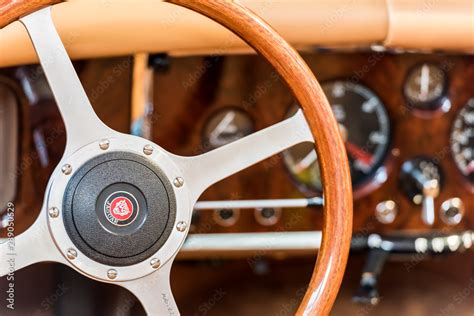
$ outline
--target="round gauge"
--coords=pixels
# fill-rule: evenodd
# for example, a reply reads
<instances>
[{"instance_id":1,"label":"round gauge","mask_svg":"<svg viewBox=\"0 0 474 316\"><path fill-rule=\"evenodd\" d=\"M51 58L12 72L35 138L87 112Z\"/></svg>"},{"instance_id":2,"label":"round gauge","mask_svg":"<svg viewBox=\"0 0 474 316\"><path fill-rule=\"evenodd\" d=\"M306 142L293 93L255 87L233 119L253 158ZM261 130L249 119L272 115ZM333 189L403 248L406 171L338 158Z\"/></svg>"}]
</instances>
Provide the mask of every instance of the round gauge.
<instances>
[{"instance_id":1,"label":"round gauge","mask_svg":"<svg viewBox=\"0 0 474 316\"><path fill-rule=\"evenodd\" d=\"M348 81L334 81L321 85L331 105L335 117L339 124L349 160L352 179L354 188L361 185L373 176L382 164L386 155L390 139L390 125L387 112L381 100L368 88L359 84L354 84ZM321 192L322 186L319 167L313 144L305 143L294 146L282 153L285 164L298 183L303 185L304 189L311 192ZM295 112L299 108L295 105L290 110L290 114Z\"/></svg>"},{"instance_id":2,"label":"round gauge","mask_svg":"<svg viewBox=\"0 0 474 316\"><path fill-rule=\"evenodd\" d=\"M207 121L203 130L203 146L207 149L214 149L230 143L246 136L254 132L254 122L247 112L235 107L226 107L213 113Z\"/></svg>"},{"instance_id":3,"label":"round gauge","mask_svg":"<svg viewBox=\"0 0 474 316\"><path fill-rule=\"evenodd\" d=\"M474 184L474 98L471 98L458 114L454 122L450 139L453 156L457 166L462 173L473 186Z\"/></svg>"},{"instance_id":4,"label":"round gauge","mask_svg":"<svg viewBox=\"0 0 474 316\"><path fill-rule=\"evenodd\" d=\"M427 111L433 111L441 108L446 111L451 107L449 101L446 97L447 79L446 73L441 68L434 64L424 63L416 66L409 72L404 85L404 94L408 102L408 107L416 110Z\"/></svg>"}]
</instances>

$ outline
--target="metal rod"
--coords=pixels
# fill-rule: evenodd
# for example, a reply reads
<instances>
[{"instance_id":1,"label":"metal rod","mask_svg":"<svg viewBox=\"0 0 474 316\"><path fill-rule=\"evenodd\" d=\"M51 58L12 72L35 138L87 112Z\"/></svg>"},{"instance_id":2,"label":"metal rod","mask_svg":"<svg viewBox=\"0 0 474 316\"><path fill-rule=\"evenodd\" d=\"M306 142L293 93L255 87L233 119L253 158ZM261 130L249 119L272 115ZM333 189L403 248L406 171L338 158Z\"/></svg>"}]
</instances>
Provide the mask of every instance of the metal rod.
<instances>
[{"instance_id":1,"label":"metal rod","mask_svg":"<svg viewBox=\"0 0 474 316\"><path fill-rule=\"evenodd\" d=\"M304 198L300 199L278 199L256 200L234 200L212 201L201 201L196 203L193 210L203 210L226 209L247 209L270 208L302 208L318 206L323 206L323 198L319 197L314 197L308 199Z\"/></svg>"},{"instance_id":2,"label":"metal rod","mask_svg":"<svg viewBox=\"0 0 474 316\"><path fill-rule=\"evenodd\" d=\"M322 235L321 231L313 231L311 232L278 232L256 233L234 233L212 234L189 234L186 240L178 255L179 259L189 259L206 258L221 255L225 257L229 256L250 255L258 253L260 255L279 253L298 253L305 254L309 252L314 254L320 247Z\"/></svg>"}]
</instances>

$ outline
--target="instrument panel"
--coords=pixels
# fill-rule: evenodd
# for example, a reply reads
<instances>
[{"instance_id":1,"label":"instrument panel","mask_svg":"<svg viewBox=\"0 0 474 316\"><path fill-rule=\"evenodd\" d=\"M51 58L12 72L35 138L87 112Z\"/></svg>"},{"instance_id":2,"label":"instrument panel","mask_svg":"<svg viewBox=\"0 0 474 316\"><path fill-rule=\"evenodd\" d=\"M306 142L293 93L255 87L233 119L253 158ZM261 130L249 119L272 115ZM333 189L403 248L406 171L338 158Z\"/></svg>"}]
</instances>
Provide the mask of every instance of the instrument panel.
<instances>
[{"instance_id":1,"label":"instrument panel","mask_svg":"<svg viewBox=\"0 0 474 316\"><path fill-rule=\"evenodd\" d=\"M393 54L387 52L349 53L324 53L302 54L324 89L340 127L350 162L354 189L354 230L361 232L455 230L473 227L474 217L470 212L474 206L472 175L472 110L470 101L474 96L474 58L465 56ZM297 105L285 85L265 62L257 56L234 56L222 58L172 58L169 71L155 75L155 88L160 98L156 99L155 109L165 120L165 125L159 124L155 131L156 143L163 143L174 135L166 129L175 130L173 120L191 110L194 118L186 128L187 138L180 146L170 144L167 149L180 154L193 155L210 149L203 140L210 137L204 131L214 130L207 124L216 113L246 113L247 120L232 120L224 115L218 126L223 136L245 134L250 130L258 130L280 121L295 111ZM300 144L212 187L203 195L202 200L226 200L312 197L322 195L316 155L309 144ZM279 218L271 225L263 225L257 218L257 210L234 210L236 217L227 211L201 212L195 222L194 233L216 232L292 230L320 229L322 220L321 208L307 209L278 209ZM211 66L191 86L187 85L184 92L181 82L189 83L189 76L206 64ZM173 101L165 95L168 90L174 96L180 95L172 108L162 109ZM237 219L230 225L218 224L230 218ZM203 90L206 82L214 82L214 87ZM408 163L415 167L404 175ZM225 218L216 219L216 212L222 212ZM447 205L459 206L446 211ZM193 98L197 93L202 99Z\"/></svg>"},{"instance_id":2,"label":"instrument panel","mask_svg":"<svg viewBox=\"0 0 474 316\"><path fill-rule=\"evenodd\" d=\"M423 54L394 54L387 52L325 52L303 53L304 58L317 77L328 98L340 127L350 162L354 194L354 230L356 234L399 232L459 231L474 228L473 139L474 93L474 58L470 56ZM238 56L170 57L166 66L155 70L153 88L153 109L148 116L152 140L169 151L181 155L196 155L219 147L283 120L296 110L298 106L287 87L269 65L256 55ZM311 145L301 144L222 181L208 189L200 199L205 201L226 200L277 199L322 197L317 158ZM23 126L20 164L25 165L20 174L18 199L29 203L18 203L18 214L39 209L41 201L31 201L32 196L41 196L50 173L60 159L65 139L64 127L52 100L28 101L25 95L22 99ZM307 208L214 209L196 212L191 231L197 233L319 230L324 217L320 206ZM103 60L78 62L76 67L99 117L113 128L126 132L130 125L130 61L127 57ZM102 81L118 73L117 67L122 71L114 79L115 85L98 91ZM18 70L8 69L8 77L18 77ZM27 73L36 74L34 70L28 68ZM31 213L30 222L36 217Z\"/></svg>"}]
</instances>

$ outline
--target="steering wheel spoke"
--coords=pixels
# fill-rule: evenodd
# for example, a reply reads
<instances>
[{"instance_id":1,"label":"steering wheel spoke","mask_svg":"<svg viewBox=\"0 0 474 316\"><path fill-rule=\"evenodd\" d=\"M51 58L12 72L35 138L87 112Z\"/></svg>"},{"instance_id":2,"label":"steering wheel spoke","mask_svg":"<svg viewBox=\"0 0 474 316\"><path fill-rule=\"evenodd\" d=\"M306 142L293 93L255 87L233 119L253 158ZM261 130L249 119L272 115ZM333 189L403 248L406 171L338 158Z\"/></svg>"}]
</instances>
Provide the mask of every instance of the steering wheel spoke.
<instances>
[{"instance_id":1,"label":"steering wheel spoke","mask_svg":"<svg viewBox=\"0 0 474 316\"><path fill-rule=\"evenodd\" d=\"M67 264L67 262L57 249L48 231L46 215L46 211L43 209L34 224L26 231L20 235L2 240L0 244L0 257L2 261L0 265L0 278L10 273L39 262L55 262Z\"/></svg>"},{"instance_id":2,"label":"steering wheel spoke","mask_svg":"<svg viewBox=\"0 0 474 316\"><path fill-rule=\"evenodd\" d=\"M159 270L143 278L131 281L120 283L120 285L128 290L138 298L148 315L171 315L175 316L180 314L172 293L170 285L170 272L173 260L171 260L163 266L159 268Z\"/></svg>"},{"instance_id":3,"label":"steering wheel spoke","mask_svg":"<svg viewBox=\"0 0 474 316\"><path fill-rule=\"evenodd\" d=\"M305 118L301 110L300 110L290 118L231 143L201 155L192 157L177 157L178 162L184 171L184 176L190 180L185 180L191 192L191 201L195 202L204 191L206 189L213 184L236 173L297 144L305 142L315 142Z\"/></svg>"},{"instance_id":4,"label":"steering wheel spoke","mask_svg":"<svg viewBox=\"0 0 474 316\"><path fill-rule=\"evenodd\" d=\"M20 19L27 30L38 56L43 69L60 111L66 127L67 137L66 153L71 152L95 140L109 137L116 132L109 128L99 119L94 111L76 72L56 29L51 16L51 7L47 7Z\"/></svg>"}]
</instances>

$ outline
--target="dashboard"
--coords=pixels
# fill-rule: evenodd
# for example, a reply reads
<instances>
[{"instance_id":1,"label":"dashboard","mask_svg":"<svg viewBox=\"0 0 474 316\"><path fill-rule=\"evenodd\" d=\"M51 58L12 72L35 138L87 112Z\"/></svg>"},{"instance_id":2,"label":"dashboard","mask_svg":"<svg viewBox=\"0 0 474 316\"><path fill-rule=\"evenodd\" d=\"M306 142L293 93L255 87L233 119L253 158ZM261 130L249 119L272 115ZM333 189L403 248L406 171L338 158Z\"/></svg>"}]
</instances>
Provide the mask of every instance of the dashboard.
<instances>
[{"instance_id":1,"label":"dashboard","mask_svg":"<svg viewBox=\"0 0 474 316\"><path fill-rule=\"evenodd\" d=\"M302 54L320 82L331 104L345 142L352 173L354 197L354 230L356 234L403 232L462 231L473 227L474 217L471 213L474 205L474 86L474 59L470 56L423 54L397 54L385 51L357 52L320 51ZM177 57L159 55L155 57L150 104L135 133L148 133L147 137L171 152L182 155L196 155L216 148L283 120L298 108L288 89L269 65L256 55ZM34 65L3 70L3 76L9 78L9 87L19 95L22 146L20 150L17 199L24 201L18 205L19 212L32 221L41 201L34 200L31 195L41 194L54 167L59 160L65 141L64 127L41 72ZM201 197L202 201L281 199L322 199L317 158L310 144L301 144L266 160L211 187ZM309 207L207 208L195 211L191 233L271 232L276 231L310 231L320 229L323 221L322 207L316 203ZM97 113L107 124L120 131L129 132L133 114L130 108L133 60L129 58L112 58L76 62L76 67Z\"/></svg>"},{"instance_id":2,"label":"dashboard","mask_svg":"<svg viewBox=\"0 0 474 316\"><path fill-rule=\"evenodd\" d=\"M383 51L367 53L342 53L322 52L303 55L320 82L331 104L345 142L351 167L354 195L354 230L360 233L406 230L411 231L452 230L472 227L473 216L469 213L474 205L473 159L474 137L473 121L474 89L474 66L472 57L438 55L392 54ZM185 58L171 59L169 69L155 75L155 117L160 118L152 132L157 141L170 151L185 155L193 155L215 148L282 120L297 108L292 96L270 67L257 56L235 56L231 57ZM203 195L202 200L277 199L322 196L316 155L310 143L294 147L212 187ZM194 232L213 232L291 230L317 230L322 220L321 208L310 209L220 210L202 212L195 218Z\"/></svg>"}]
</instances>

